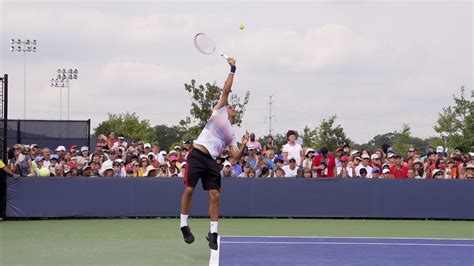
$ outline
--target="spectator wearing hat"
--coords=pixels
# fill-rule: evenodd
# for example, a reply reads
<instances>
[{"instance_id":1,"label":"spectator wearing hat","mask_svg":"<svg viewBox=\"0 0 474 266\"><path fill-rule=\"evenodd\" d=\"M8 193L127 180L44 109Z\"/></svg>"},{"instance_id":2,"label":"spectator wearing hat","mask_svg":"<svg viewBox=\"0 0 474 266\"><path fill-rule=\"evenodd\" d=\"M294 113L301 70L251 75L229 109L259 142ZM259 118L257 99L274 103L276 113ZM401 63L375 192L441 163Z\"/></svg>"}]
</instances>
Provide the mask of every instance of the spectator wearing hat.
<instances>
[{"instance_id":1,"label":"spectator wearing hat","mask_svg":"<svg viewBox=\"0 0 474 266\"><path fill-rule=\"evenodd\" d=\"M367 154L369 153L363 153L361 157L362 161L361 162L355 169L355 175L360 177L367 178L372 178L372 172L373 168L370 165L370 156ZM365 176L362 176L361 171L363 169L365 169Z\"/></svg>"},{"instance_id":2,"label":"spectator wearing hat","mask_svg":"<svg viewBox=\"0 0 474 266\"><path fill-rule=\"evenodd\" d=\"M114 161L118 158L118 149L114 148L112 149L111 149L109 153L109 157L106 161L102 163L102 167L101 171L103 172L105 168L112 168L113 170L113 165Z\"/></svg>"},{"instance_id":3,"label":"spectator wearing hat","mask_svg":"<svg viewBox=\"0 0 474 266\"><path fill-rule=\"evenodd\" d=\"M48 168L44 166L44 157L42 156L37 156L35 159L35 161L37 166L34 170L34 175L37 177L48 177L50 176L50 172Z\"/></svg>"},{"instance_id":4,"label":"spectator wearing hat","mask_svg":"<svg viewBox=\"0 0 474 266\"><path fill-rule=\"evenodd\" d=\"M442 170L438 169L434 169L432 173L432 178L435 179L444 179L444 172Z\"/></svg>"},{"instance_id":5,"label":"spectator wearing hat","mask_svg":"<svg viewBox=\"0 0 474 266\"><path fill-rule=\"evenodd\" d=\"M246 146L248 147L248 146L252 145L257 149L262 150L262 146L261 143L256 140L256 138L255 133L250 133L249 136L249 141L248 141Z\"/></svg>"},{"instance_id":6,"label":"spectator wearing hat","mask_svg":"<svg viewBox=\"0 0 474 266\"><path fill-rule=\"evenodd\" d=\"M113 144L113 148L124 147L126 150L128 146L128 144L125 140L125 137L124 136L120 136L116 139L118 140Z\"/></svg>"},{"instance_id":7,"label":"spectator wearing hat","mask_svg":"<svg viewBox=\"0 0 474 266\"><path fill-rule=\"evenodd\" d=\"M185 177L186 173L186 161L182 163L181 162L180 173L179 172L178 177Z\"/></svg>"},{"instance_id":8,"label":"spectator wearing hat","mask_svg":"<svg viewBox=\"0 0 474 266\"><path fill-rule=\"evenodd\" d=\"M311 171L312 171L313 159L313 155L314 157L315 150L311 148L307 148L305 152L305 159L303 161L303 168L304 170L309 169Z\"/></svg>"},{"instance_id":9,"label":"spectator wearing hat","mask_svg":"<svg viewBox=\"0 0 474 266\"><path fill-rule=\"evenodd\" d=\"M256 147L252 145L248 146L247 145L248 154L245 158L245 161L248 165L251 161L256 160L257 155L256 154Z\"/></svg>"},{"instance_id":10,"label":"spectator wearing hat","mask_svg":"<svg viewBox=\"0 0 474 266\"><path fill-rule=\"evenodd\" d=\"M233 170L231 163L229 161L225 161L223 164L223 169L221 171L221 177L237 177L237 176Z\"/></svg>"},{"instance_id":11,"label":"spectator wearing hat","mask_svg":"<svg viewBox=\"0 0 474 266\"><path fill-rule=\"evenodd\" d=\"M52 154L50 160L50 164L48 168L49 172L50 172L50 176L61 176L62 174L62 167L59 163L59 158L56 154Z\"/></svg>"},{"instance_id":12,"label":"spectator wearing hat","mask_svg":"<svg viewBox=\"0 0 474 266\"><path fill-rule=\"evenodd\" d=\"M156 168L159 168L160 164L156 159L156 157L154 153L153 152L149 152L147 155L148 160L149 158L150 165L151 165Z\"/></svg>"},{"instance_id":13,"label":"spectator wearing hat","mask_svg":"<svg viewBox=\"0 0 474 266\"><path fill-rule=\"evenodd\" d=\"M375 153L370 156L370 165L372 168L376 167L380 170L382 167L382 163L381 159L377 153Z\"/></svg>"},{"instance_id":14,"label":"spectator wearing hat","mask_svg":"<svg viewBox=\"0 0 474 266\"><path fill-rule=\"evenodd\" d=\"M336 168L336 176L338 177L345 178L352 177L352 168L348 166L349 158L349 156L345 155L340 158L341 165Z\"/></svg>"},{"instance_id":15,"label":"spectator wearing hat","mask_svg":"<svg viewBox=\"0 0 474 266\"><path fill-rule=\"evenodd\" d=\"M158 171L156 170L159 170L152 165L148 165L145 171L142 176L145 177L157 177L158 175Z\"/></svg>"},{"instance_id":16,"label":"spectator wearing hat","mask_svg":"<svg viewBox=\"0 0 474 266\"><path fill-rule=\"evenodd\" d=\"M63 161L66 153L66 148L63 146L61 145L59 146L55 149L55 153L58 155L59 159L59 161Z\"/></svg>"},{"instance_id":17,"label":"spectator wearing hat","mask_svg":"<svg viewBox=\"0 0 474 266\"><path fill-rule=\"evenodd\" d=\"M106 177L113 177L114 175L114 170L112 166L108 166L102 169L101 176Z\"/></svg>"},{"instance_id":18,"label":"spectator wearing hat","mask_svg":"<svg viewBox=\"0 0 474 266\"><path fill-rule=\"evenodd\" d=\"M185 163L186 157L185 158L186 153L184 153L183 155L181 146L175 146L174 149L177 153L177 162L181 165L184 161Z\"/></svg>"},{"instance_id":19,"label":"spectator wearing hat","mask_svg":"<svg viewBox=\"0 0 474 266\"><path fill-rule=\"evenodd\" d=\"M372 169L372 178L380 178L380 176L381 172L379 167L375 166Z\"/></svg>"},{"instance_id":20,"label":"spectator wearing hat","mask_svg":"<svg viewBox=\"0 0 474 266\"><path fill-rule=\"evenodd\" d=\"M191 141L189 140L183 140L182 145L183 149L185 149L189 152L191 148Z\"/></svg>"},{"instance_id":21,"label":"spectator wearing hat","mask_svg":"<svg viewBox=\"0 0 474 266\"><path fill-rule=\"evenodd\" d=\"M22 177L31 176L32 174L32 162L29 156L23 154L25 151L24 145L20 144L15 144L12 149L13 149L13 157L10 162L9 164L9 168L16 174Z\"/></svg>"},{"instance_id":22,"label":"spectator wearing hat","mask_svg":"<svg viewBox=\"0 0 474 266\"><path fill-rule=\"evenodd\" d=\"M297 136L297 132L290 129L287 133L287 138L288 142L283 147L283 160L288 163L289 163L289 158L291 157L295 159L297 167L302 166L303 156L304 158L302 146L296 142ZM288 174L287 170L286 172L285 170L286 174Z\"/></svg>"},{"instance_id":23,"label":"spectator wearing hat","mask_svg":"<svg viewBox=\"0 0 474 266\"><path fill-rule=\"evenodd\" d=\"M150 143L144 143L144 144L143 148L144 146L143 154L147 154L152 151L152 147Z\"/></svg>"},{"instance_id":24,"label":"spectator wearing hat","mask_svg":"<svg viewBox=\"0 0 474 266\"><path fill-rule=\"evenodd\" d=\"M159 174L158 172L158 177L170 177L168 170L168 166L165 162L165 164L161 164L160 167Z\"/></svg>"},{"instance_id":25,"label":"spectator wearing hat","mask_svg":"<svg viewBox=\"0 0 474 266\"><path fill-rule=\"evenodd\" d=\"M282 169L283 169L285 173L285 177L290 178L292 178L297 177L298 173L298 168L296 163L296 159L290 156L288 159L289 161L289 163L283 166Z\"/></svg>"},{"instance_id":26,"label":"spectator wearing hat","mask_svg":"<svg viewBox=\"0 0 474 266\"><path fill-rule=\"evenodd\" d=\"M250 171L250 168L248 164L244 164L242 168L242 172L239 176L238 174L238 177L249 177L248 175Z\"/></svg>"},{"instance_id":27,"label":"spectator wearing hat","mask_svg":"<svg viewBox=\"0 0 474 266\"><path fill-rule=\"evenodd\" d=\"M72 144L70 147L69 151L71 155L71 156L75 157L73 156L77 156L78 149L78 145L76 144Z\"/></svg>"},{"instance_id":28,"label":"spectator wearing hat","mask_svg":"<svg viewBox=\"0 0 474 266\"><path fill-rule=\"evenodd\" d=\"M82 176L87 177L92 177L93 175L92 169L90 165L86 164L82 169Z\"/></svg>"},{"instance_id":29,"label":"spectator wearing hat","mask_svg":"<svg viewBox=\"0 0 474 266\"><path fill-rule=\"evenodd\" d=\"M437 146L436 150L436 154L437 158L443 158L444 160L445 156L444 150L443 146Z\"/></svg>"},{"instance_id":30,"label":"spectator wearing hat","mask_svg":"<svg viewBox=\"0 0 474 266\"><path fill-rule=\"evenodd\" d=\"M150 164L149 160L148 159L145 155L141 155L139 158L140 166L138 170L138 176L141 177L145 173L147 168Z\"/></svg>"},{"instance_id":31,"label":"spectator wearing hat","mask_svg":"<svg viewBox=\"0 0 474 266\"><path fill-rule=\"evenodd\" d=\"M380 177L387 178L392 178L392 176L390 170L390 169L385 168L382 170L382 174L384 174Z\"/></svg>"},{"instance_id":32,"label":"spectator wearing hat","mask_svg":"<svg viewBox=\"0 0 474 266\"><path fill-rule=\"evenodd\" d=\"M180 171L179 168L180 168L180 164L177 161L178 158L177 157L175 154L171 154L173 155L169 156L169 162L168 169L169 177L177 177Z\"/></svg>"},{"instance_id":33,"label":"spectator wearing hat","mask_svg":"<svg viewBox=\"0 0 474 266\"><path fill-rule=\"evenodd\" d=\"M123 160L121 159L116 159L113 163L114 172L114 176L119 177L125 177L126 175L126 173Z\"/></svg>"},{"instance_id":34,"label":"spectator wearing hat","mask_svg":"<svg viewBox=\"0 0 474 266\"><path fill-rule=\"evenodd\" d=\"M464 178L470 179L474 179L474 163L468 163L465 168L465 171Z\"/></svg>"},{"instance_id":35,"label":"spectator wearing hat","mask_svg":"<svg viewBox=\"0 0 474 266\"><path fill-rule=\"evenodd\" d=\"M402 164L402 159L400 155L395 155L393 156L394 160L394 163L390 168L391 175L395 178L402 179L406 179L407 177L408 168L406 165Z\"/></svg>"},{"instance_id":36,"label":"spectator wearing hat","mask_svg":"<svg viewBox=\"0 0 474 266\"><path fill-rule=\"evenodd\" d=\"M89 148L86 146L82 146L80 149L80 154L75 157L79 168L82 168L88 163L89 159Z\"/></svg>"},{"instance_id":37,"label":"spectator wearing hat","mask_svg":"<svg viewBox=\"0 0 474 266\"><path fill-rule=\"evenodd\" d=\"M317 177L336 177L336 165L335 156L331 153L329 153L329 151L327 147L322 147L319 154L314 157L313 162L313 170L316 170L317 174Z\"/></svg>"},{"instance_id":38,"label":"spectator wearing hat","mask_svg":"<svg viewBox=\"0 0 474 266\"><path fill-rule=\"evenodd\" d=\"M420 177L423 177L424 170L423 166L423 162L418 158L417 158L413 160L413 167L415 174L415 178L418 175L420 175Z\"/></svg>"}]
</instances>

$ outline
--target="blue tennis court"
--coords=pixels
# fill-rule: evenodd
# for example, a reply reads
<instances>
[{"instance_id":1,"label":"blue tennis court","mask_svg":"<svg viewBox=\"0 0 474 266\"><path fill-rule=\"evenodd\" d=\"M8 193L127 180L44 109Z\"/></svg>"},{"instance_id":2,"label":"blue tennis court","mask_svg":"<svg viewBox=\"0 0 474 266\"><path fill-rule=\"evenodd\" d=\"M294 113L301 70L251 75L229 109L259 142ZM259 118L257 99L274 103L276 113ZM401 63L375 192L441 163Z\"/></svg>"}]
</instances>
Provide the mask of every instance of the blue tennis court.
<instances>
[{"instance_id":1,"label":"blue tennis court","mask_svg":"<svg viewBox=\"0 0 474 266\"><path fill-rule=\"evenodd\" d=\"M211 253L210 265L474 265L474 239L426 239L404 238L351 238L337 237L275 237L263 236L255 237L233 236L220 236L220 242L219 251Z\"/></svg>"}]
</instances>

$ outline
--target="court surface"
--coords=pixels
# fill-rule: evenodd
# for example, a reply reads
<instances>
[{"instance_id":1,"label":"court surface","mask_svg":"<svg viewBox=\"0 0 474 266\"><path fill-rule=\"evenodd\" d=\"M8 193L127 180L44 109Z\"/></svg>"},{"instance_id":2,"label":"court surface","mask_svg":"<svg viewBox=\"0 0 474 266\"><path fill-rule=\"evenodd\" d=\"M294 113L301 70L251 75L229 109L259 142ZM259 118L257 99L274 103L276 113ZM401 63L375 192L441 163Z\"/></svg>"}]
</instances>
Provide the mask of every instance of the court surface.
<instances>
[{"instance_id":1,"label":"court surface","mask_svg":"<svg viewBox=\"0 0 474 266\"><path fill-rule=\"evenodd\" d=\"M285 218L247 219L236 219L224 218L219 221L219 232L222 237L219 258L223 260L220 265L282 265L289 260L292 265L305 265L310 257L310 265L316 265L313 261L315 257L322 259L326 256L330 261L320 263L328 265L355 264L365 259L375 259L382 260L380 253L384 253L387 262L378 265L397 265L398 259L408 262L404 265L422 264L427 256L430 266L438 262L437 255L442 259L448 254L460 253L447 264L462 260L465 265L464 247L450 246L445 244L462 245L466 242L445 242L441 240L415 240L425 244L443 244L444 246L418 245L359 244L376 242L387 243L392 238L425 238L474 239L474 221L378 220L348 219L289 219ZM179 219L173 218L151 219L64 219L13 221L0 221L0 265L166 265L210 265L210 253L205 237L209 229L209 219L190 218L189 224L196 239L192 245L184 244L179 227ZM232 238L228 236L292 236L276 238L272 237ZM266 263L281 255L276 263ZM225 243L230 241L251 243ZM321 242L334 242L331 244L321 244ZM300 243L305 241L317 244ZM263 244L254 242L273 242ZM297 251L297 256L290 254ZM341 259L339 263L334 259Z\"/></svg>"},{"instance_id":2,"label":"court surface","mask_svg":"<svg viewBox=\"0 0 474 266\"><path fill-rule=\"evenodd\" d=\"M339 237L300 237L254 236L247 237L241 236L221 236L219 240L220 247L219 252L211 252L210 265L268 265L441 265L474 265L474 240L470 239L410 238Z\"/></svg>"}]
</instances>

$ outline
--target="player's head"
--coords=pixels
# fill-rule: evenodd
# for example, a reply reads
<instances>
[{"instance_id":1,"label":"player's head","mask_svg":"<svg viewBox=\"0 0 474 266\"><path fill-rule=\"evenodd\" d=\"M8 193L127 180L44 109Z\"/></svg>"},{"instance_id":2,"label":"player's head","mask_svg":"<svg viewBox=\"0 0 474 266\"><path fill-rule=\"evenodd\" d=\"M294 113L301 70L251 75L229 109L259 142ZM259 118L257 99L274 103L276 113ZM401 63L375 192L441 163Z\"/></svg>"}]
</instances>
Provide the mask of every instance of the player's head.
<instances>
[{"instance_id":1,"label":"player's head","mask_svg":"<svg viewBox=\"0 0 474 266\"><path fill-rule=\"evenodd\" d=\"M227 105L227 111L229 119L232 121L236 116L235 106L231 105Z\"/></svg>"}]
</instances>

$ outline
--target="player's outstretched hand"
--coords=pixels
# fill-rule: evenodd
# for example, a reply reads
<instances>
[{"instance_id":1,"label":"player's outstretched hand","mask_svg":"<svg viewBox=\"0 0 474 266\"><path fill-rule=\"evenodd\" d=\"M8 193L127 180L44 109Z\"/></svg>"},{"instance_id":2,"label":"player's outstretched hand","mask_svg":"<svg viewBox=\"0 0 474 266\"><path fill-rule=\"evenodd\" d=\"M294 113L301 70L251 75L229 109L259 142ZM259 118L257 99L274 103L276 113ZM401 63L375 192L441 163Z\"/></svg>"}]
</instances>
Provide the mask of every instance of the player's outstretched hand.
<instances>
[{"instance_id":1,"label":"player's outstretched hand","mask_svg":"<svg viewBox=\"0 0 474 266\"><path fill-rule=\"evenodd\" d=\"M227 59L227 63L228 62L230 66L235 66L236 61L235 60L234 58L230 57Z\"/></svg>"},{"instance_id":2,"label":"player's outstretched hand","mask_svg":"<svg viewBox=\"0 0 474 266\"><path fill-rule=\"evenodd\" d=\"M246 133L243 135L242 140L242 144L245 145L247 144L249 139L249 134L247 130Z\"/></svg>"}]
</instances>

